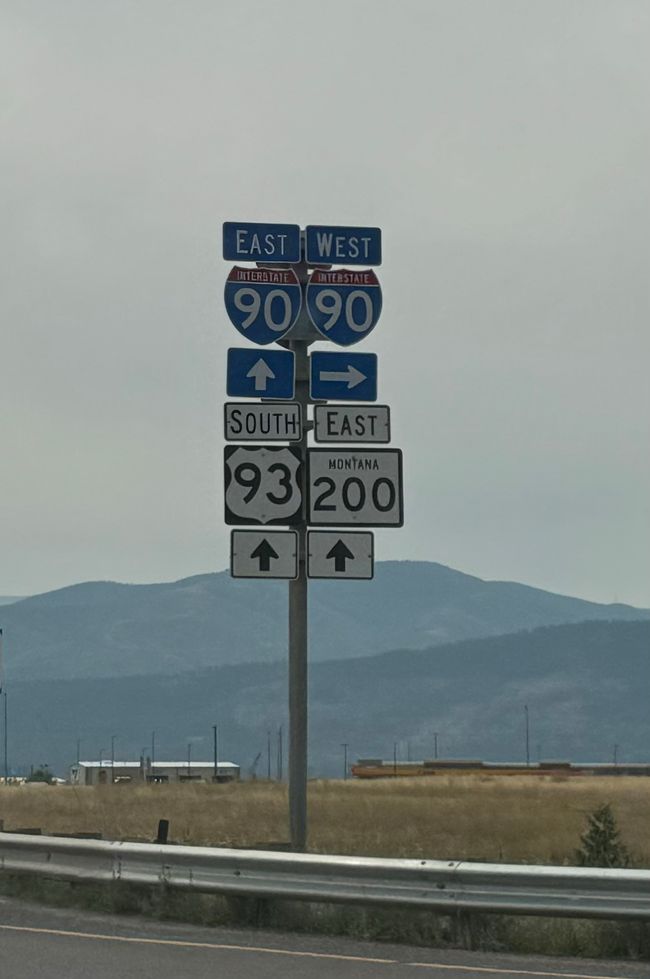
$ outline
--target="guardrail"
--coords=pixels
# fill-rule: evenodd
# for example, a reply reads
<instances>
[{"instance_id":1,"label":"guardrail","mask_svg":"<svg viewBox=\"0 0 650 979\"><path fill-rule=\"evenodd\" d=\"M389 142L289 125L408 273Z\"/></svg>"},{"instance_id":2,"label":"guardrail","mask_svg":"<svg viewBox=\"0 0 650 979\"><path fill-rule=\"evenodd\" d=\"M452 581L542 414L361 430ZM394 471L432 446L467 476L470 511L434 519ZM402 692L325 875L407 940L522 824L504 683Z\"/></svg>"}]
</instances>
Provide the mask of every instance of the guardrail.
<instances>
[{"instance_id":1,"label":"guardrail","mask_svg":"<svg viewBox=\"0 0 650 979\"><path fill-rule=\"evenodd\" d=\"M464 862L279 853L266 851L78 840L4 833L0 835L0 872L88 882L120 882L236 896L423 908L448 915L458 911L610 919L650 919L650 871L468 863Z\"/></svg>"}]
</instances>

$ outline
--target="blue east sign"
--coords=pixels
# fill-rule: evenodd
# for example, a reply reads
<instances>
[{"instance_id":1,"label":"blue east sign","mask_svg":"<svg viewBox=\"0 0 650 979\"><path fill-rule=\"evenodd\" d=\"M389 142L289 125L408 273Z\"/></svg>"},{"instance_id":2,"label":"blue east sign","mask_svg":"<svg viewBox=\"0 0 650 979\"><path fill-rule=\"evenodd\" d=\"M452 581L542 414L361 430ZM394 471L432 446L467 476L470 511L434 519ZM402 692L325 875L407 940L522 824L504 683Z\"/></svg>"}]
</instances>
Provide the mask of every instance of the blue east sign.
<instances>
[{"instance_id":1,"label":"blue east sign","mask_svg":"<svg viewBox=\"0 0 650 979\"><path fill-rule=\"evenodd\" d=\"M268 263L298 263L301 259L300 229L298 225L285 224L252 223L236 222L223 222L223 258L228 261L242 261Z\"/></svg>"},{"instance_id":2,"label":"blue east sign","mask_svg":"<svg viewBox=\"0 0 650 979\"><path fill-rule=\"evenodd\" d=\"M295 357L293 352L282 350L271 350L262 352L247 348L230 348L227 353L227 393L229 397L242 397L280 399L293 399L295 390Z\"/></svg>"},{"instance_id":3,"label":"blue east sign","mask_svg":"<svg viewBox=\"0 0 650 979\"><path fill-rule=\"evenodd\" d=\"M322 226L309 225L306 229L306 261L310 264L337 264L378 266L382 260L381 239L381 230L377 228Z\"/></svg>"},{"instance_id":4,"label":"blue east sign","mask_svg":"<svg viewBox=\"0 0 650 979\"><path fill-rule=\"evenodd\" d=\"M374 402L377 398L377 354L360 353L316 352L310 356L310 397L315 400L357 401Z\"/></svg>"},{"instance_id":5,"label":"blue east sign","mask_svg":"<svg viewBox=\"0 0 650 979\"><path fill-rule=\"evenodd\" d=\"M340 346L350 346L365 338L375 326L380 316L382 305L381 287L374 272L370 270L339 269L335 270L316 270L311 276L306 291L306 304L310 320L322 336Z\"/></svg>"},{"instance_id":6,"label":"blue east sign","mask_svg":"<svg viewBox=\"0 0 650 979\"><path fill-rule=\"evenodd\" d=\"M224 294L224 299L227 313L234 326L247 339L258 344L265 345L281 339L291 328L298 318L302 304L302 293L300 283L293 269L257 268L234 266L227 278Z\"/></svg>"}]
</instances>

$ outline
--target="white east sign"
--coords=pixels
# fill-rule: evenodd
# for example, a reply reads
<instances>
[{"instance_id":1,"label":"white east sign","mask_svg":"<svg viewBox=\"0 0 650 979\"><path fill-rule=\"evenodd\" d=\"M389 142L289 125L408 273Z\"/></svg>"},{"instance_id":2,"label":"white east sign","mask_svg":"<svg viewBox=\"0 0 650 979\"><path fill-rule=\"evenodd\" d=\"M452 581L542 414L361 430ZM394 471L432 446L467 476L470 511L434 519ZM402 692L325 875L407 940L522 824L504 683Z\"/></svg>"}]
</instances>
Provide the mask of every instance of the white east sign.
<instances>
[{"instance_id":1,"label":"white east sign","mask_svg":"<svg viewBox=\"0 0 650 979\"><path fill-rule=\"evenodd\" d=\"M351 525L362 526L399 527L403 524L402 452L398 449L317 449L308 449L308 523L318 526L340 526Z\"/></svg>"},{"instance_id":2,"label":"white east sign","mask_svg":"<svg viewBox=\"0 0 650 979\"><path fill-rule=\"evenodd\" d=\"M345 442L382 443L390 443L390 410L388 405L317 405L314 409L314 436L317 443Z\"/></svg>"}]
</instances>

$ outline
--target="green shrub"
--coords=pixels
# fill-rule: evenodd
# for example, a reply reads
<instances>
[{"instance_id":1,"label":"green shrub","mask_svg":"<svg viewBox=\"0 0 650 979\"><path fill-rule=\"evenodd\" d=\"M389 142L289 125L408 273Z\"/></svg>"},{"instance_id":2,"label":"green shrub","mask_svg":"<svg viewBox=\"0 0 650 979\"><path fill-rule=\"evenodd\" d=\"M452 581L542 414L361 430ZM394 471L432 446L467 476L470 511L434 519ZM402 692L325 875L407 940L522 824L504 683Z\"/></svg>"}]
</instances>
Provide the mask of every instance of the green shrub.
<instances>
[{"instance_id":1,"label":"green shrub","mask_svg":"<svg viewBox=\"0 0 650 979\"><path fill-rule=\"evenodd\" d=\"M581 836L582 847L576 851L576 858L580 866L604 868L626 868L629 863L629 854L627 849L620 839L620 835L610 803L606 803L600 806L588 816L587 828Z\"/></svg>"}]
</instances>

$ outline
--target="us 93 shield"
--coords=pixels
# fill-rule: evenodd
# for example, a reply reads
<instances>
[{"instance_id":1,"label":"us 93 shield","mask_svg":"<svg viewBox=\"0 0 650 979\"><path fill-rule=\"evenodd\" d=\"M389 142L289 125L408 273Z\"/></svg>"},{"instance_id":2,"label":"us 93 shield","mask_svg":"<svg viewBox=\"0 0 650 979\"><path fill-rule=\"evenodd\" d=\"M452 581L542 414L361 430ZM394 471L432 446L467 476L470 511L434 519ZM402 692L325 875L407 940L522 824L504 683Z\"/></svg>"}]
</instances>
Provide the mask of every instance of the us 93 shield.
<instances>
[{"instance_id":1,"label":"us 93 shield","mask_svg":"<svg viewBox=\"0 0 650 979\"><path fill-rule=\"evenodd\" d=\"M265 525L280 524L289 525L301 522L303 506L302 479L302 467L300 451L292 447L256 446L226 446L224 450L225 498L225 522L229 525L261 524Z\"/></svg>"}]
</instances>

